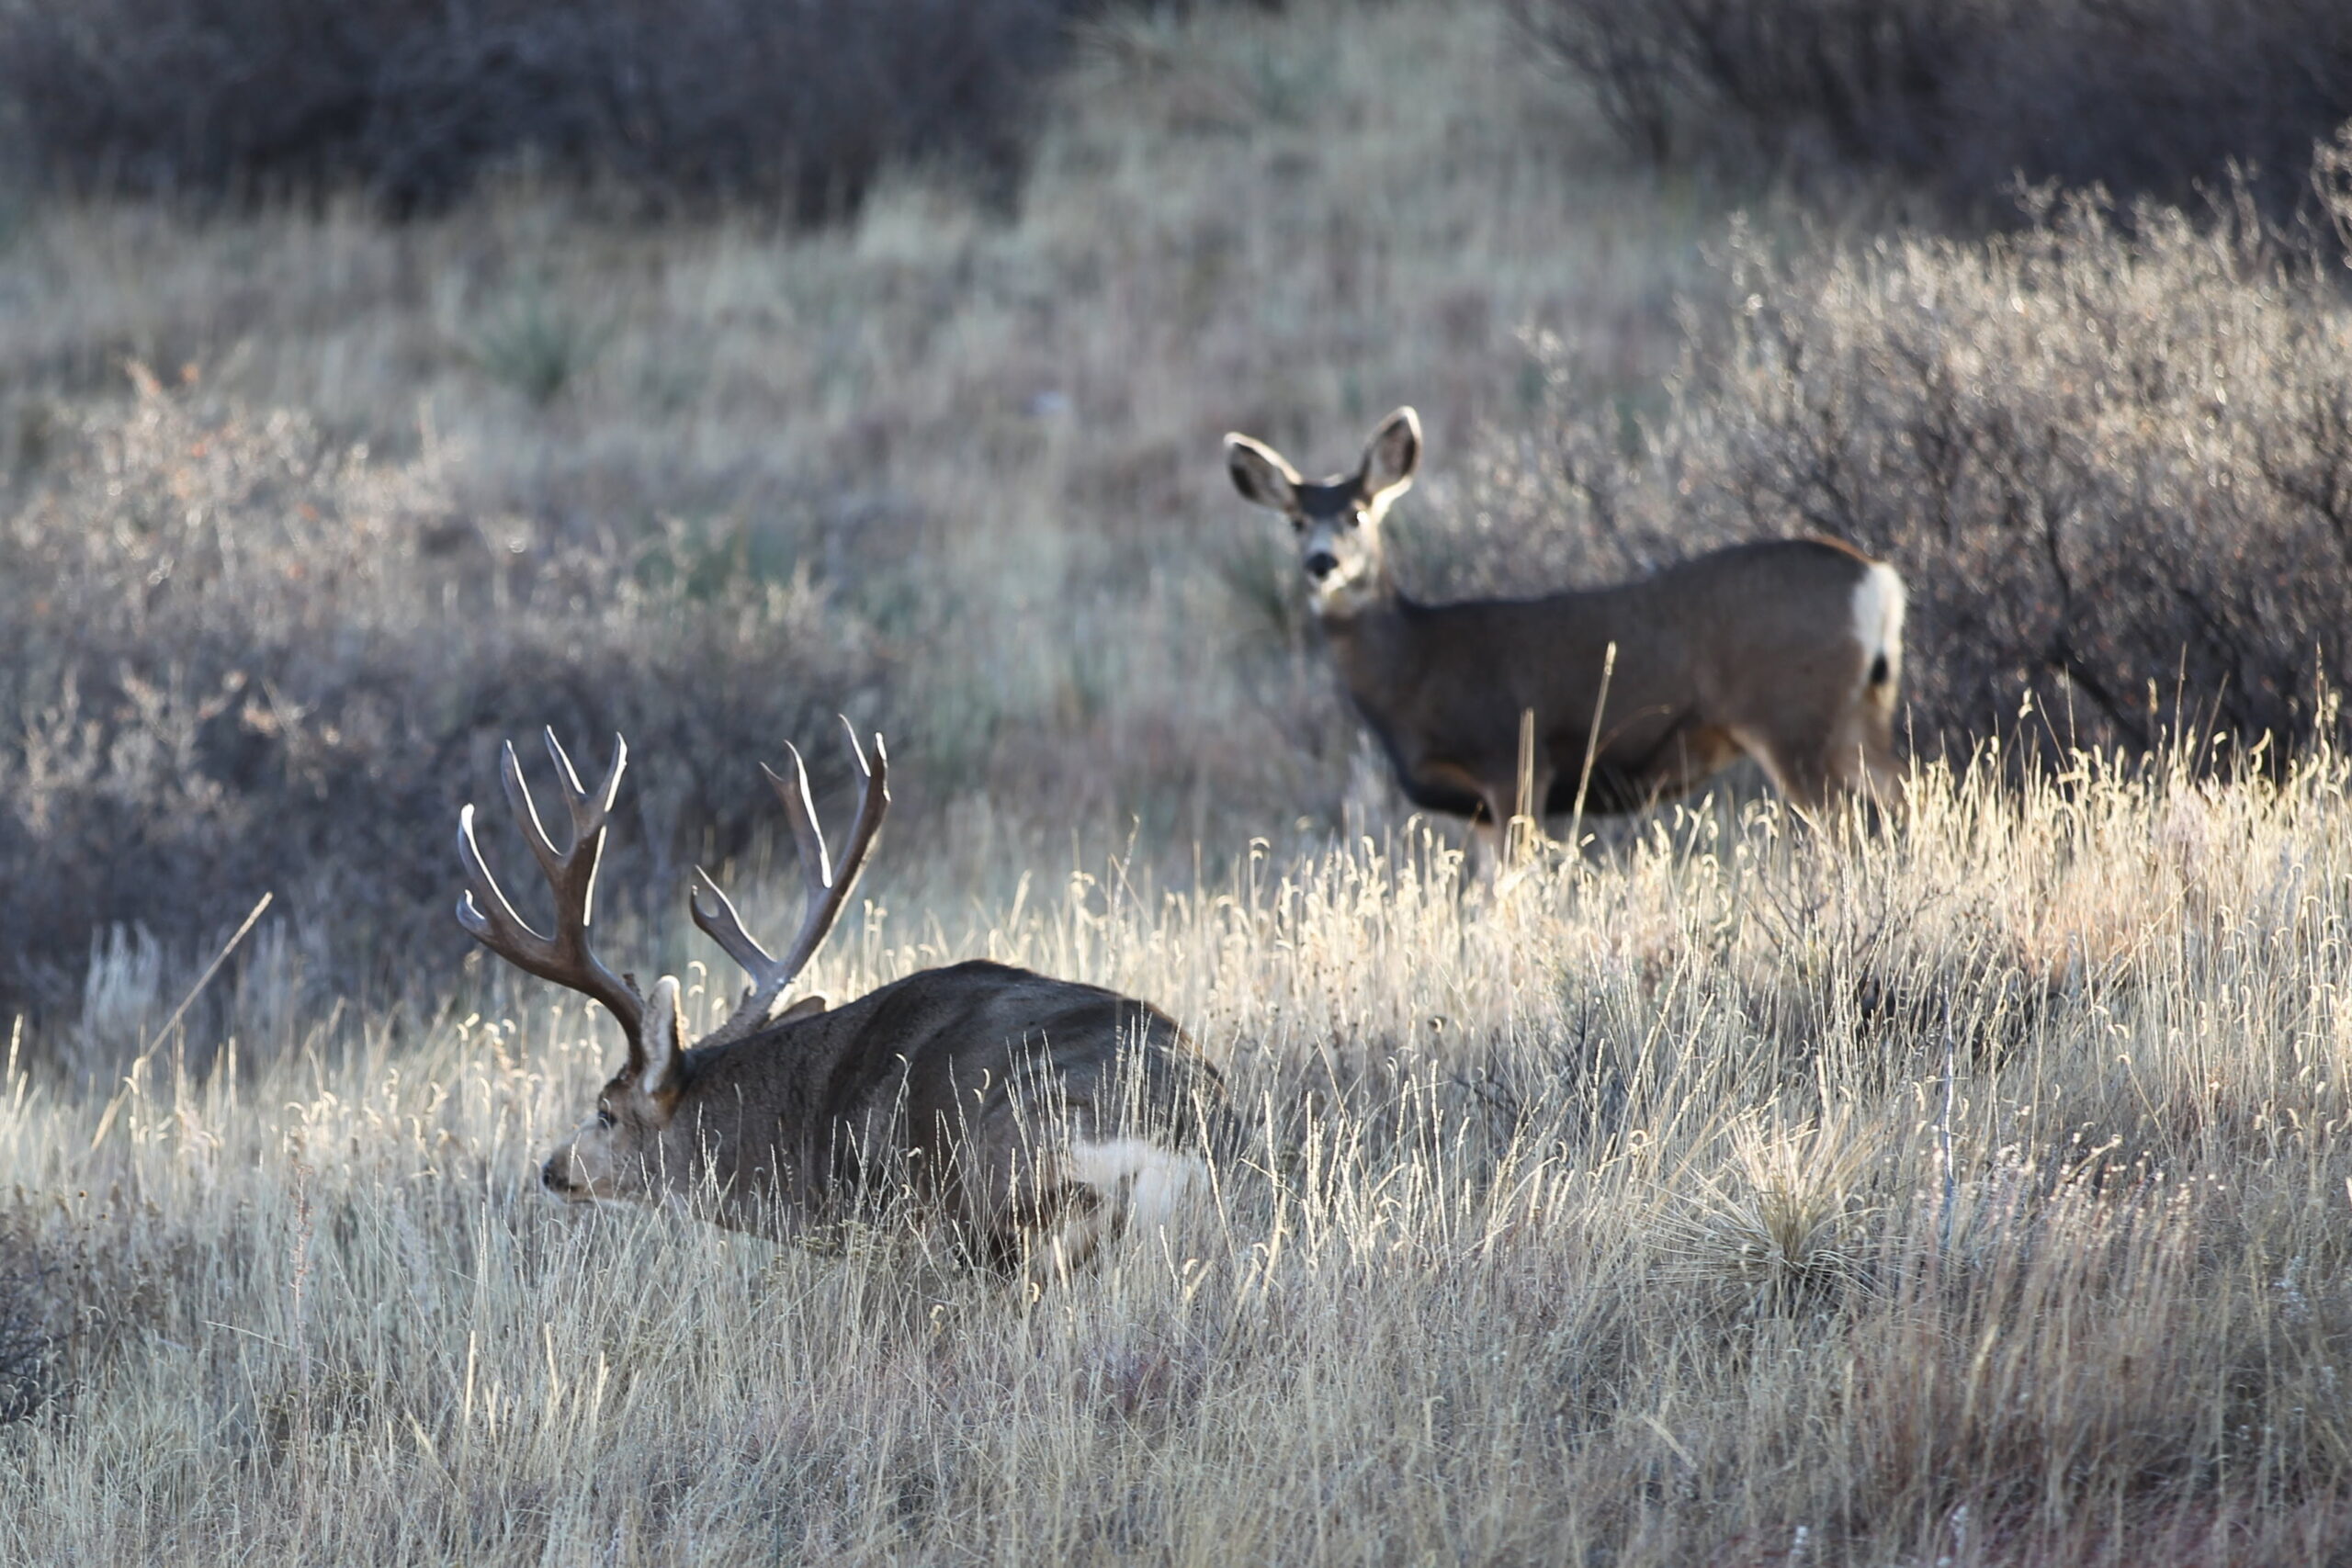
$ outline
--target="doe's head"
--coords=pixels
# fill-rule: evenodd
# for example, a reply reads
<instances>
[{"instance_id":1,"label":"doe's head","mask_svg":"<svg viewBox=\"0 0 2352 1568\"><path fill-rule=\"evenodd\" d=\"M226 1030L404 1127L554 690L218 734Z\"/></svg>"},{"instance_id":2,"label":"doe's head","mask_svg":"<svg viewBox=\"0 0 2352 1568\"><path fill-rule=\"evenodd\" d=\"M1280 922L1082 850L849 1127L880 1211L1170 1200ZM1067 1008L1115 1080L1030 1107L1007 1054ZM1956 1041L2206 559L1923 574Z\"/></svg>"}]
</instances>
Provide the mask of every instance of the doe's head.
<instances>
[{"instance_id":1,"label":"doe's head","mask_svg":"<svg viewBox=\"0 0 2352 1568\"><path fill-rule=\"evenodd\" d=\"M1416 412L1409 406L1396 409L1375 429L1356 470L1317 482L1306 481L1281 454L1256 439L1234 432L1226 437L1228 473L1237 490L1247 501L1283 513L1293 527L1316 612L1326 616L1345 616L1385 596L1389 587L1379 528L1389 506L1410 488L1421 454L1421 431Z\"/></svg>"}]
</instances>

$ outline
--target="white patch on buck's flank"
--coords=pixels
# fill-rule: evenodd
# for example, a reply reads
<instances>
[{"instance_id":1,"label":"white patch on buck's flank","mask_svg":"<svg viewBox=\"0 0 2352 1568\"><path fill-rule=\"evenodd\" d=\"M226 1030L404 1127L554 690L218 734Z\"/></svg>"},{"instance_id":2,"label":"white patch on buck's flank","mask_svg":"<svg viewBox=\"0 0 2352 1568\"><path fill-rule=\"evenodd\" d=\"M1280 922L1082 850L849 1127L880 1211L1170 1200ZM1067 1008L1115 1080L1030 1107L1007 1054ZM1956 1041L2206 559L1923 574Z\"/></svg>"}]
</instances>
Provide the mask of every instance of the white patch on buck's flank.
<instances>
[{"instance_id":1,"label":"white patch on buck's flank","mask_svg":"<svg viewBox=\"0 0 2352 1568\"><path fill-rule=\"evenodd\" d=\"M1891 565L1879 561L1869 566L1854 588L1852 602L1854 637L1862 649L1866 672L1871 660L1884 656L1890 686L1899 682L1902 660L1902 637L1905 609L1905 590L1900 576Z\"/></svg>"},{"instance_id":2,"label":"white patch on buck's flank","mask_svg":"<svg viewBox=\"0 0 2352 1568\"><path fill-rule=\"evenodd\" d=\"M1069 1154L1069 1172L1078 1181L1099 1191L1107 1201L1117 1202L1120 1185L1126 1184L1125 1210L1131 1224L1156 1225L1170 1221L1196 1183L1205 1183L1209 1172L1199 1156L1170 1149L1145 1139L1131 1136L1093 1143L1073 1142Z\"/></svg>"}]
</instances>

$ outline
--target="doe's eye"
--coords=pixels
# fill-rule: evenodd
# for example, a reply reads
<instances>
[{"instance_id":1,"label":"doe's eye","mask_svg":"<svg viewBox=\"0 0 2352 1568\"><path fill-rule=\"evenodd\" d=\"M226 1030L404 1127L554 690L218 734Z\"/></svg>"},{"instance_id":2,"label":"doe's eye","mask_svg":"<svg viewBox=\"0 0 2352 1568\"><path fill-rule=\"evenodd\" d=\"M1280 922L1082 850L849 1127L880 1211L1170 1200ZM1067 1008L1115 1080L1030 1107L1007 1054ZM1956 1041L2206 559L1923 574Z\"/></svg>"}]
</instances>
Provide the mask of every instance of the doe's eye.
<instances>
[{"instance_id":1,"label":"doe's eye","mask_svg":"<svg viewBox=\"0 0 2352 1568\"><path fill-rule=\"evenodd\" d=\"M596 1124L603 1129L611 1129L616 1123L615 1115L608 1107L600 1106L596 1111Z\"/></svg>"}]
</instances>

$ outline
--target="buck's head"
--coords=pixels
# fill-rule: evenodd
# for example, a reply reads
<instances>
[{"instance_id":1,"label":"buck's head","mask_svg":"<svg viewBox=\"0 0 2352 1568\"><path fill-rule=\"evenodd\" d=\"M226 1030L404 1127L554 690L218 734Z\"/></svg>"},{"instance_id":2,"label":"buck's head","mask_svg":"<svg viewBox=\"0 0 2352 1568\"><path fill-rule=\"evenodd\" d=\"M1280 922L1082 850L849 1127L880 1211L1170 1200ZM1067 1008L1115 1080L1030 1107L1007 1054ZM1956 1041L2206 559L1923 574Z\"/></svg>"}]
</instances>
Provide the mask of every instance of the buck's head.
<instances>
[{"instance_id":1,"label":"buck's head","mask_svg":"<svg viewBox=\"0 0 2352 1568\"><path fill-rule=\"evenodd\" d=\"M595 999L621 1024L629 1044L626 1062L600 1092L591 1115L545 1162L540 1175L546 1189L567 1201L651 1200L688 1190L705 1152L695 1141L705 1134L690 1112L694 1095L676 978L663 976L646 998L630 976L612 972L589 947L594 883L608 818L627 760L627 746L616 738L614 761L597 790L583 789L568 756L549 730L546 739L573 829L569 846L559 852L542 826L511 744L503 751L502 778L513 814L548 883L555 902L555 934L543 935L521 919L493 878L476 841L472 806L462 810L458 850L469 886L458 908L458 923L491 951L526 971ZM864 780L863 798L839 867L832 864L817 823L801 758L792 748L789 775L762 768L786 807L808 889L801 930L782 958L773 957L743 927L732 903L699 869L689 900L695 923L750 974L752 984L727 1021L696 1043L696 1049L722 1045L823 1010L823 998L810 997L780 1010L785 989L817 951L842 909L888 807L887 758L877 735L870 762L852 734L851 750Z\"/></svg>"},{"instance_id":2,"label":"buck's head","mask_svg":"<svg viewBox=\"0 0 2352 1568\"><path fill-rule=\"evenodd\" d=\"M1388 507L1410 487L1421 451L1420 430L1415 410L1406 406L1391 413L1374 433L1356 471L1317 482L1306 481L1278 452L1253 438L1235 433L1226 436L1228 472L1238 491L1250 502L1283 513L1293 527L1317 614L1342 618L1385 598L1391 591L1379 530Z\"/></svg>"},{"instance_id":3,"label":"buck's head","mask_svg":"<svg viewBox=\"0 0 2352 1568\"><path fill-rule=\"evenodd\" d=\"M545 1160L540 1179L548 1191L569 1201L653 1199L688 1169L693 1149L665 1145L679 1107L684 1042L680 1014L678 981L666 975L655 985L622 1068L600 1091L591 1115Z\"/></svg>"}]
</instances>

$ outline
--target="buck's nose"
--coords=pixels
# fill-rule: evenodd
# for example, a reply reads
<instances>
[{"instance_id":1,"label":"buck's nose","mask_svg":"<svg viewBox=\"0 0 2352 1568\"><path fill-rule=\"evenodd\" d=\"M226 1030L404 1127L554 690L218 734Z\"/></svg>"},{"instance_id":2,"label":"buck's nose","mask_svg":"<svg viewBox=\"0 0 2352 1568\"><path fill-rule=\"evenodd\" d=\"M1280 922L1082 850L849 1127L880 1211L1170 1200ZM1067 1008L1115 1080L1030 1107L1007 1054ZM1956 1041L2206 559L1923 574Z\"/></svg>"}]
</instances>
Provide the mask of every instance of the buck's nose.
<instances>
[{"instance_id":1,"label":"buck's nose","mask_svg":"<svg viewBox=\"0 0 2352 1568\"><path fill-rule=\"evenodd\" d=\"M570 1190L570 1183L561 1168L560 1157L550 1157L542 1167L542 1183L548 1190L560 1194L567 1193Z\"/></svg>"},{"instance_id":2,"label":"buck's nose","mask_svg":"<svg viewBox=\"0 0 2352 1568\"><path fill-rule=\"evenodd\" d=\"M1304 563L1305 569L1313 580L1320 581L1337 569L1338 563L1336 557L1328 550L1317 550L1307 556Z\"/></svg>"}]
</instances>

